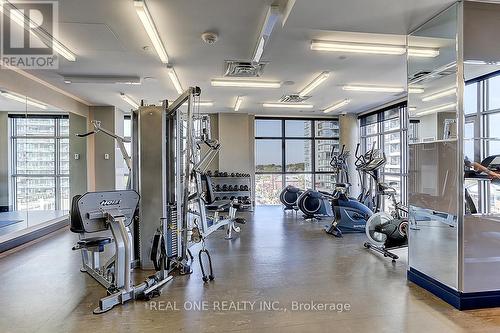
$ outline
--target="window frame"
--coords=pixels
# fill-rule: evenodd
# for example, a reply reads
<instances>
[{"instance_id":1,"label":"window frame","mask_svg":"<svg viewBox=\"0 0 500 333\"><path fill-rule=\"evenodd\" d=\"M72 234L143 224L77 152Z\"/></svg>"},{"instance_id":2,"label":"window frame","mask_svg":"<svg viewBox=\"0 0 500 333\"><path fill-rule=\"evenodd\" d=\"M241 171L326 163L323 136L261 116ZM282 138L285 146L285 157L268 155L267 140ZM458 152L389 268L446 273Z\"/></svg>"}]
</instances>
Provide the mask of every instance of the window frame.
<instances>
[{"instance_id":1,"label":"window frame","mask_svg":"<svg viewBox=\"0 0 500 333\"><path fill-rule=\"evenodd\" d=\"M254 129L254 148L257 140L272 140L281 141L281 150L282 154L281 159L282 167L281 171L267 172L257 171L256 167L256 163L254 163L254 171L256 176L263 175L281 175L281 180L284 187L287 183L286 181L287 175L306 175L311 177L311 188L316 190L316 175L332 175L333 171L317 171L316 160L316 145L317 141L331 141L338 146L340 145L340 135L328 137L326 136L316 136L316 126L317 122L328 121L336 122L340 132L339 119L337 118L306 118L284 117L255 117L254 126L256 126L258 120L277 120L281 121L281 136L277 137L255 136L256 129ZM287 171L286 164L286 142L294 140L308 140L311 145L311 171ZM309 121L311 125L311 136L286 136L286 120L291 121ZM254 155L258 154L255 150Z\"/></svg>"},{"instance_id":2,"label":"window frame","mask_svg":"<svg viewBox=\"0 0 500 333\"><path fill-rule=\"evenodd\" d=\"M54 190L55 210L62 210L62 201L61 190L62 178L70 178L70 170L66 173L61 173L61 148L62 140L67 139L69 144L70 135L61 135L61 120L69 120L69 115L37 115L15 114L8 114L10 130L9 136L10 154L10 167L11 189L13 209L18 211L18 199L17 178L39 178L37 179L49 178L54 179ZM34 174L26 173L18 173L17 146L17 139L26 140L53 140L54 146L54 173L38 173ZM18 126L17 121L20 119L50 119L54 120L54 131L53 135L18 135Z\"/></svg>"}]
</instances>

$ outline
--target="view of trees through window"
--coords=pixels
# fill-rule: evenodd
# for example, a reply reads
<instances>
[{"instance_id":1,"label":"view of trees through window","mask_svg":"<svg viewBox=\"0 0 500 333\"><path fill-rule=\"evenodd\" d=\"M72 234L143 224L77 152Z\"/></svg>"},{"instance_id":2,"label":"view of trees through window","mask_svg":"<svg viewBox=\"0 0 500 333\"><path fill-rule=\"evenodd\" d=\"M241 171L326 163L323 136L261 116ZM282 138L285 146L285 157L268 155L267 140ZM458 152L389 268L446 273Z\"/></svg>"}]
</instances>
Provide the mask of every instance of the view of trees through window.
<instances>
[{"instance_id":1,"label":"view of trees through window","mask_svg":"<svg viewBox=\"0 0 500 333\"><path fill-rule=\"evenodd\" d=\"M265 205L279 204L279 194L285 185L293 185L303 189L312 188L331 192L336 179L330 166L331 152L334 147L338 151L339 141L339 127L338 120L256 118L255 123L255 138L256 204Z\"/></svg>"}]
</instances>

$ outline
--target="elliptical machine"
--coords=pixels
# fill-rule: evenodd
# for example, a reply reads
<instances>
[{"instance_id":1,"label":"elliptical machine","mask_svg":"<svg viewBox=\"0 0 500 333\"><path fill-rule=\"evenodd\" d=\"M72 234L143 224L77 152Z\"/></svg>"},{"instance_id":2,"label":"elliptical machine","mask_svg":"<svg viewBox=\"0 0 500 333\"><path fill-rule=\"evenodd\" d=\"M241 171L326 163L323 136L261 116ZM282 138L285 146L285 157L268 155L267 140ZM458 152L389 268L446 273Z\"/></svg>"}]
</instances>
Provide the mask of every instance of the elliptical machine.
<instances>
[{"instance_id":1,"label":"elliptical machine","mask_svg":"<svg viewBox=\"0 0 500 333\"><path fill-rule=\"evenodd\" d=\"M373 143L371 150L364 154L358 155L359 146L358 144L356 155L356 166L360 174L360 178L363 179L363 174L370 176L370 186L363 189L363 198L370 200L374 204L373 209L375 213L369 218L366 224L365 231L368 241L364 243L364 247L380 253L386 257L390 257L394 263L399 257L389 250L408 246L407 230L409 225L407 216L408 210L401 202L396 201L396 189L393 187L394 183L385 183L380 181L379 170L385 165L386 161L385 153L375 148L375 143ZM392 203L393 209L390 213L380 212L381 204L381 200L383 196L388 196ZM375 194L371 195L373 187Z\"/></svg>"},{"instance_id":2,"label":"elliptical machine","mask_svg":"<svg viewBox=\"0 0 500 333\"><path fill-rule=\"evenodd\" d=\"M371 149L363 154L359 152L360 144L357 145L355 155L356 159L355 164L361 186L361 193L358 195L357 200L369 208L375 213L379 211L381 204L378 185L379 183L379 170L385 165L386 161L385 153L375 148L376 142L373 142ZM365 177L366 174L369 177Z\"/></svg>"}]
</instances>

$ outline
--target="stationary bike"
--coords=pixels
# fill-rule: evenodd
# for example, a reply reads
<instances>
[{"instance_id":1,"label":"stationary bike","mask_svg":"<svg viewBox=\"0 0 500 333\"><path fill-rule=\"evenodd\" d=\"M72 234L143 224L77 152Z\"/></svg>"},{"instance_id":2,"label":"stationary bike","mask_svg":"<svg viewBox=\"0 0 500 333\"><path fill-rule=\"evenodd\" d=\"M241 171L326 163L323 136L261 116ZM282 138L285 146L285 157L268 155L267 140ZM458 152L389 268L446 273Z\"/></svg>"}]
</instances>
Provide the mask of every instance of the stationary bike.
<instances>
[{"instance_id":1,"label":"stationary bike","mask_svg":"<svg viewBox=\"0 0 500 333\"><path fill-rule=\"evenodd\" d=\"M335 185L335 189L331 197L331 204L333 211L335 220L329 225L325 226L325 232L341 238L343 233L364 232L366 223L372 212L369 208L354 198L349 197L349 189L350 185L348 175L347 159L350 152L346 150L344 145L338 154L332 151L332 158L330 163L338 177L338 181Z\"/></svg>"},{"instance_id":2,"label":"stationary bike","mask_svg":"<svg viewBox=\"0 0 500 333\"><path fill-rule=\"evenodd\" d=\"M281 202L284 206L284 211L291 210L298 211L297 201L300 196L304 191L292 185L287 185L281 192L279 197Z\"/></svg>"}]
</instances>

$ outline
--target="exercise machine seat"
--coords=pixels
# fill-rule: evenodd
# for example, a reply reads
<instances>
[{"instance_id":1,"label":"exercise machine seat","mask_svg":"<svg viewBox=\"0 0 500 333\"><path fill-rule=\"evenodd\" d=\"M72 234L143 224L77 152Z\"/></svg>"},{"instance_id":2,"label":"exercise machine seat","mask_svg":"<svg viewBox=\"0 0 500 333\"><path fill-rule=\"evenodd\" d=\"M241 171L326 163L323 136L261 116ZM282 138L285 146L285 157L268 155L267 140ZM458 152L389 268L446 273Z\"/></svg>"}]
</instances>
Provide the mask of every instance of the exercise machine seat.
<instances>
[{"instance_id":1,"label":"exercise machine seat","mask_svg":"<svg viewBox=\"0 0 500 333\"><path fill-rule=\"evenodd\" d=\"M82 239L77 242L77 247L73 248L75 249L88 248L98 248L98 252L103 252L104 250L104 246L111 243L112 241L110 237L92 237L90 238Z\"/></svg>"}]
</instances>

